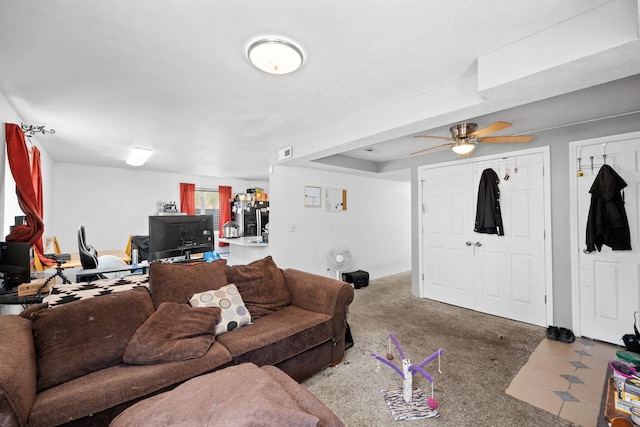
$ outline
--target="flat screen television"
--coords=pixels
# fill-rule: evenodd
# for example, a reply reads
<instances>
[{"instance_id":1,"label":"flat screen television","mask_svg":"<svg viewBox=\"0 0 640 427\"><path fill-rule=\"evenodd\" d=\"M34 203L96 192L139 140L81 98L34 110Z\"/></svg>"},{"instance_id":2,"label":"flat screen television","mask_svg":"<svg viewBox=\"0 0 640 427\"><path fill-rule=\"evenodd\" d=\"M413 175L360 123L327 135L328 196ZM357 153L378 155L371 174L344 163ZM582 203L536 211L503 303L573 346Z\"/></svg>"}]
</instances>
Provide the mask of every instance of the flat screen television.
<instances>
[{"instance_id":1,"label":"flat screen television","mask_svg":"<svg viewBox=\"0 0 640 427\"><path fill-rule=\"evenodd\" d=\"M0 242L0 273L2 277L2 288L6 291L10 290L22 283L26 283L30 282L30 244L27 242Z\"/></svg>"},{"instance_id":2,"label":"flat screen television","mask_svg":"<svg viewBox=\"0 0 640 427\"><path fill-rule=\"evenodd\" d=\"M149 261L168 259L189 259L192 254L214 251L213 215L161 215L159 216L149 216Z\"/></svg>"}]
</instances>

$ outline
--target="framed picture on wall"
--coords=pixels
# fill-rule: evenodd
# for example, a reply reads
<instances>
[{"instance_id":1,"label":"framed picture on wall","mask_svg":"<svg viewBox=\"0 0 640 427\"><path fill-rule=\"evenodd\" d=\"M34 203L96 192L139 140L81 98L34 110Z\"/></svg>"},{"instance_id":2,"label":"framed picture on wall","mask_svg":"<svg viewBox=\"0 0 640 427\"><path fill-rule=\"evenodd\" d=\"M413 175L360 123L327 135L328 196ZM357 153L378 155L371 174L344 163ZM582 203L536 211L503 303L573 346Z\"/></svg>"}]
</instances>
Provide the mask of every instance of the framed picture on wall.
<instances>
[{"instance_id":1,"label":"framed picture on wall","mask_svg":"<svg viewBox=\"0 0 640 427\"><path fill-rule=\"evenodd\" d=\"M305 186L305 194L304 201L305 207L321 207L321 187L309 186Z\"/></svg>"},{"instance_id":2,"label":"framed picture on wall","mask_svg":"<svg viewBox=\"0 0 640 427\"><path fill-rule=\"evenodd\" d=\"M328 212L339 212L347 210L347 189L327 187L324 190L324 210Z\"/></svg>"}]
</instances>

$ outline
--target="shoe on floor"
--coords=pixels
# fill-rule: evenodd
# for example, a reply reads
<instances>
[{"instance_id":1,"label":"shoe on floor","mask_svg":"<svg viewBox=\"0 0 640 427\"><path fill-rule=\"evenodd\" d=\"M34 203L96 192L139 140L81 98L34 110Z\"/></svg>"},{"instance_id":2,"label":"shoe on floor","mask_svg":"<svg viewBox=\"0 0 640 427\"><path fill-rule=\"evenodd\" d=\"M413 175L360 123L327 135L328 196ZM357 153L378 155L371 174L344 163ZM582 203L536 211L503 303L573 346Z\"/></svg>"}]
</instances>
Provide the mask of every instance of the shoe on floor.
<instances>
[{"instance_id":1,"label":"shoe on floor","mask_svg":"<svg viewBox=\"0 0 640 427\"><path fill-rule=\"evenodd\" d=\"M558 340L565 343L571 343L575 341L575 337L573 333L570 329L560 327L558 331Z\"/></svg>"},{"instance_id":2,"label":"shoe on floor","mask_svg":"<svg viewBox=\"0 0 640 427\"><path fill-rule=\"evenodd\" d=\"M559 328L555 326L549 326L546 330L546 337L549 339L554 340L558 340L559 338Z\"/></svg>"}]
</instances>

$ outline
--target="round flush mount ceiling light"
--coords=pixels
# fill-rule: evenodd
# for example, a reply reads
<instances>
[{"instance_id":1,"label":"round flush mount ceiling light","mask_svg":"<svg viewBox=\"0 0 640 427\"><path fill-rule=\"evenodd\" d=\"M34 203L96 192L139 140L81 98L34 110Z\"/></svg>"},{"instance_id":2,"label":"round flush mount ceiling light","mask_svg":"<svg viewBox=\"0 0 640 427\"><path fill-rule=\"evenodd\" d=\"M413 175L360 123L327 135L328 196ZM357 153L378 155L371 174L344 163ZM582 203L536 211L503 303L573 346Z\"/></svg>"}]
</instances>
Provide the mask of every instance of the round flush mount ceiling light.
<instances>
[{"instance_id":1,"label":"round flush mount ceiling light","mask_svg":"<svg viewBox=\"0 0 640 427\"><path fill-rule=\"evenodd\" d=\"M460 155L464 155L469 154L474 150L475 146L474 144L470 143L465 139L462 139L457 142L451 148L456 154Z\"/></svg>"},{"instance_id":2,"label":"round flush mount ceiling light","mask_svg":"<svg viewBox=\"0 0 640 427\"><path fill-rule=\"evenodd\" d=\"M285 40L274 38L265 38L253 42L249 47L247 52L248 58L252 64L262 71L273 74L285 74L290 73L298 69L302 65L303 59L302 51L294 44Z\"/></svg>"}]
</instances>

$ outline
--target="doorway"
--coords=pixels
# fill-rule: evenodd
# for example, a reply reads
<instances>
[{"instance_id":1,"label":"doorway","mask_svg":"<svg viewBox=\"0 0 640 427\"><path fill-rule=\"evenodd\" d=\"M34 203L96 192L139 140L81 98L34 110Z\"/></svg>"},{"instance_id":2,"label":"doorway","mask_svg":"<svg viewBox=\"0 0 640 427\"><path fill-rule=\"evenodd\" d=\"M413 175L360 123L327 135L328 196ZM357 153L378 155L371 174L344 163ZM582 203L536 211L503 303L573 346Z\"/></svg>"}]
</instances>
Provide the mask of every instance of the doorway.
<instances>
[{"instance_id":1,"label":"doorway","mask_svg":"<svg viewBox=\"0 0 640 427\"><path fill-rule=\"evenodd\" d=\"M421 235L419 247L420 267L420 296L486 313L542 326L552 324L551 295L551 237L546 231L550 222L550 195L548 174L544 174L545 166L549 164L549 148L537 148L477 158L464 163L454 162L425 166L418 169L420 187L419 216ZM504 227L504 236L474 232L478 187L482 173L487 168L493 169L499 177L500 203Z\"/></svg>"},{"instance_id":2,"label":"doorway","mask_svg":"<svg viewBox=\"0 0 640 427\"><path fill-rule=\"evenodd\" d=\"M571 262L572 266L573 325L575 334L619 345L624 334L633 333L634 312L640 310L640 252L639 246L640 208L640 132L625 134L570 143L571 236L572 240ZM600 169L605 162L615 170L628 186L623 190L625 209L629 224L632 250L615 250L603 245L601 251L585 252L586 227L591 198L589 191Z\"/></svg>"}]
</instances>

